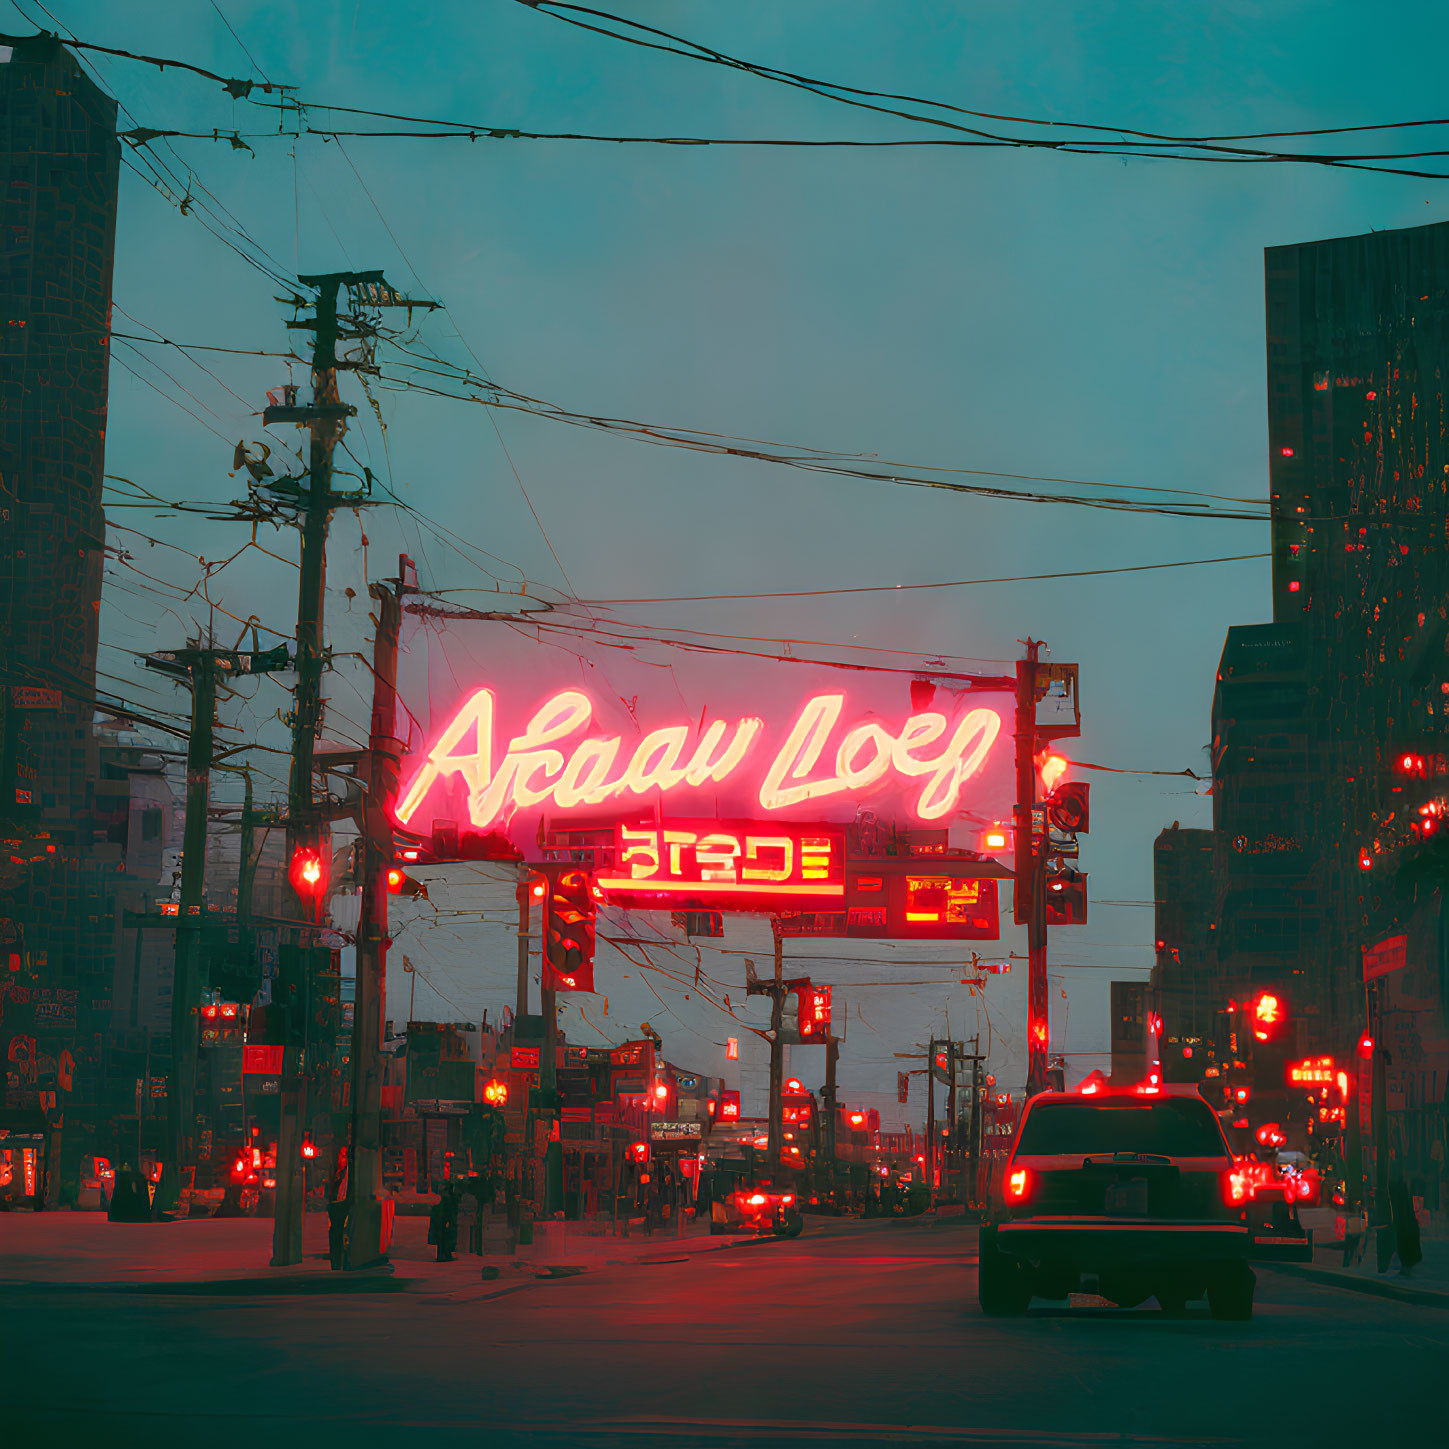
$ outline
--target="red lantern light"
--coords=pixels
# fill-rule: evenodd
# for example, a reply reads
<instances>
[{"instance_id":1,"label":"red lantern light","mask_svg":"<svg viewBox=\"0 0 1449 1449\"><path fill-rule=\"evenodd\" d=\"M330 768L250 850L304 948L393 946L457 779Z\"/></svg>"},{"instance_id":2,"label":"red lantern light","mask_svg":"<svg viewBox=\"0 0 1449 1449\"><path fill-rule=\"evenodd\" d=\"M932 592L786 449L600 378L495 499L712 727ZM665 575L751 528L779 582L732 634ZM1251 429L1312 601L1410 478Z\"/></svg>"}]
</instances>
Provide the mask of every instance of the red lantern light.
<instances>
[{"instance_id":1,"label":"red lantern light","mask_svg":"<svg viewBox=\"0 0 1449 1449\"><path fill-rule=\"evenodd\" d=\"M321 851L316 846L300 846L293 852L289 867L289 879L295 891L304 898L315 899L323 894L328 884L328 873L324 864Z\"/></svg>"}]
</instances>

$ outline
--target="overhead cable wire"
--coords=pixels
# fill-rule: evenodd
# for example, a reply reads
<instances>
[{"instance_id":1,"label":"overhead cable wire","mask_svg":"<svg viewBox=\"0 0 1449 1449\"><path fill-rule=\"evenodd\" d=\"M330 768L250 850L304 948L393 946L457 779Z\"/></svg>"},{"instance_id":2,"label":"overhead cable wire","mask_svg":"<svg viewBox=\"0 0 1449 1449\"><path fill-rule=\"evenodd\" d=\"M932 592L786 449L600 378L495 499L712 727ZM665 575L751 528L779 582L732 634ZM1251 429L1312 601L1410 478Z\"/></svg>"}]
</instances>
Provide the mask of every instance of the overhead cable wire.
<instances>
[{"instance_id":1,"label":"overhead cable wire","mask_svg":"<svg viewBox=\"0 0 1449 1449\"><path fill-rule=\"evenodd\" d=\"M492 396L464 395L383 373L380 385L395 390L414 390L485 407L524 412L569 425L633 437L637 441L710 454L737 457L818 474L1009 501L1069 505L1111 511L1227 521L1270 522L1267 509L1250 511L1242 507L1222 508L1178 502L1173 503L1118 496L1103 496L996 487L981 483L966 483L943 477L922 477L902 469L890 471L850 463L837 453L805 454L756 446L709 441L682 431L672 434L647 424L583 414L544 404L486 383L482 385ZM1160 491L1129 485L1092 484L1074 480L1042 480L1072 482L1079 487L1115 487L1125 492ZM986 470L952 470L982 477L1028 478L1034 476Z\"/></svg>"},{"instance_id":2,"label":"overhead cable wire","mask_svg":"<svg viewBox=\"0 0 1449 1449\"><path fill-rule=\"evenodd\" d=\"M968 477L991 477L1079 488L1114 489L1180 498L1202 498L1212 501L1266 508L1269 500L1188 489L1100 481L1002 470L925 464L884 459L873 453L833 450L801 444L779 442L669 424L658 424L578 411L502 386L487 376L479 377L428 352L428 357L443 370L429 368L416 361L419 354L392 338L390 344L409 360L397 365L493 392L543 416L602 429L643 434L643 440L662 445L698 446L702 451L751 455L749 449L769 449L772 461L815 462L821 459L870 464L877 468ZM444 394L465 401L483 401L475 398Z\"/></svg>"},{"instance_id":3,"label":"overhead cable wire","mask_svg":"<svg viewBox=\"0 0 1449 1449\"><path fill-rule=\"evenodd\" d=\"M1376 161L1449 154L1445 151L1345 156L1309 153L1277 152L1226 144L1229 138L1177 136L1112 125L1000 115L925 98L845 85L737 58L684 37L599 9L551 0L516 0L521 4L569 25L625 43L747 73L770 82L805 91L846 106L959 132L994 143L1071 154L1122 155L1140 154L1171 160L1314 164L1446 180L1449 174L1379 166ZM876 103L887 99L971 118L1068 131L1092 132L1089 138L1046 136L1006 136L950 120L946 116L925 114ZM583 15L624 27L621 32L579 18ZM1246 140L1288 135L1280 132L1234 138ZM1317 133L1332 134L1331 127ZM1164 155L1162 148L1176 148Z\"/></svg>"},{"instance_id":4,"label":"overhead cable wire","mask_svg":"<svg viewBox=\"0 0 1449 1449\"><path fill-rule=\"evenodd\" d=\"M618 607L638 605L752 600L771 600L917 591L1101 576L1258 560L1271 557L1271 553L1263 552L1201 559L1178 560L1092 569L1068 570L1037 574L990 577L934 582L824 588L804 590L602 599L589 600L594 607ZM439 596L464 590L431 590Z\"/></svg>"}]
</instances>

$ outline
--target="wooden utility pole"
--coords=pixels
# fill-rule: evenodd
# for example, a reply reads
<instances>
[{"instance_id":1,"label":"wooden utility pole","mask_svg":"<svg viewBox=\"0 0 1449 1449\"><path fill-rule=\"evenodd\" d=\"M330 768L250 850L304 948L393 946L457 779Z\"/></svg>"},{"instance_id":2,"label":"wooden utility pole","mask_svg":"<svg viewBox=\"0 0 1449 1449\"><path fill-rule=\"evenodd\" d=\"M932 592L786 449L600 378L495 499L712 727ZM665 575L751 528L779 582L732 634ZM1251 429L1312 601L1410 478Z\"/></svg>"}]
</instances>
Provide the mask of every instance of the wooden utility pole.
<instances>
[{"instance_id":1,"label":"wooden utility pole","mask_svg":"<svg viewBox=\"0 0 1449 1449\"><path fill-rule=\"evenodd\" d=\"M1028 1065L1026 1093L1029 1097L1045 1088L1049 1037L1044 854L1047 830L1043 820L1040 842L1035 831L1038 733L1036 722L1040 641L1026 640L1027 658L1017 662L1015 741L1016 784L1014 913L1016 922L1028 926L1027 1036Z\"/></svg>"},{"instance_id":2,"label":"wooden utility pole","mask_svg":"<svg viewBox=\"0 0 1449 1449\"><path fill-rule=\"evenodd\" d=\"M147 657L146 666L190 682L192 693L191 729L187 754L181 895L175 939L171 1023L171 1065L167 1088L167 1127L157 1205L170 1210L179 1202L185 1168L195 1164L195 1082L198 1046L197 1013L203 988L200 940L204 901L210 776L214 734L216 678L212 651L190 647Z\"/></svg>"},{"instance_id":3,"label":"wooden utility pole","mask_svg":"<svg viewBox=\"0 0 1449 1449\"><path fill-rule=\"evenodd\" d=\"M333 454L356 408L341 402L338 387L337 342L343 337L367 340L373 332L355 318L346 333L339 324L339 293L343 290L362 307L436 305L404 299L391 291L380 270L299 276L299 282L318 291L312 318L292 322L291 327L314 331L311 404L299 406L292 400L264 409L264 425L291 422L309 428L310 440L305 489L292 479L272 480L266 488L298 509L302 521L296 639L297 679L292 717L292 755L288 789L287 854L289 863L300 848L319 845L323 816L315 797L315 748L322 721L322 678L327 655L323 638L327 532L333 508L340 505L356 506L368 500L362 495L332 492ZM307 1052L288 1049L284 1061L276 1171L277 1182L272 1264L281 1267L301 1262L303 1199L300 1149L307 1116ZM321 926L326 908L326 889L301 903L307 919L289 932L299 946Z\"/></svg>"},{"instance_id":4,"label":"wooden utility pole","mask_svg":"<svg viewBox=\"0 0 1449 1449\"><path fill-rule=\"evenodd\" d=\"M783 1053L782 1034L784 989L782 974L783 970L783 941L777 922L772 922L774 939L774 962L771 1021L770 1067L768 1111L768 1154L772 1171L780 1168L783 1143L782 1101Z\"/></svg>"},{"instance_id":5,"label":"wooden utility pole","mask_svg":"<svg viewBox=\"0 0 1449 1449\"><path fill-rule=\"evenodd\" d=\"M385 1003L385 976L388 939L388 873L395 860L391 811L396 798L403 742L395 736L397 658L403 595L416 587L412 560L400 555L398 576L390 585L372 583L369 591L378 604L373 665L374 680L366 789L361 808L361 906L356 943L356 977L351 1059L351 1110L347 1175L347 1235L343 1266L350 1269L368 1266L383 1258L381 1189L382 1185L382 1037Z\"/></svg>"},{"instance_id":6,"label":"wooden utility pole","mask_svg":"<svg viewBox=\"0 0 1449 1449\"><path fill-rule=\"evenodd\" d=\"M770 1053L767 1157L772 1171L780 1169L783 1143L782 1102L783 1044L781 1037L783 1022L783 1002L786 990L783 978L783 940L778 919L772 918L772 929L774 940L774 967L772 979L762 980L756 975L752 961L746 961L746 996L766 995L771 997Z\"/></svg>"},{"instance_id":7,"label":"wooden utility pole","mask_svg":"<svg viewBox=\"0 0 1449 1449\"><path fill-rule=\"evenodd\" d=\"M838 1115L836 1081L840 1042L831 1032L826 1039L826 1069L825 1082L822 1094L825 1117L825 1130L822 1136L825 1152L827 1167L833 1178L836 1156Z\"/></svg>"}]
</instances>

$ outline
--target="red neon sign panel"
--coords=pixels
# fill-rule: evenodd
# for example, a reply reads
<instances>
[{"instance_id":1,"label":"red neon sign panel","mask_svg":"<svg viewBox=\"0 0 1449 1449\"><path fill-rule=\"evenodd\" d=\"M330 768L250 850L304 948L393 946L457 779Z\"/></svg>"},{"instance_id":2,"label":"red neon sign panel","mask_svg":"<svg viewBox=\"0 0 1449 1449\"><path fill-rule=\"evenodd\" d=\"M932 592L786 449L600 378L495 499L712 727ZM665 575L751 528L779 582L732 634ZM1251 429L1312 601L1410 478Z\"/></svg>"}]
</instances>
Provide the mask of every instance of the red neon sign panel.
<instances>
[{"instance_id":1,"label":"red neon sign panel","mask_svg":"<svg viewBox=\"0 0 1449 1449\"><path fill-rule=\"evenodd\" d=\"M614 871L598 875L597 883L613 900L635 895L742 904L748 900L842 899L845 893L843 833L823 827L770 823L683 821L655 825L617 826Z\"/></svg>"},{"instance_id":2,"label":"red neon sign panel","mask_svg":"<svg viewBox=\"0 0 1449 1449\"><path fill-rule=\"evenodd\" d=\"M892 725L873 718L850 724L843 693L822 693L807 699L785 732L776 739L756 715L682 723L646 731L629 748L623 736L587 736L596 709L587 694L569 688L547 699L500 753L495 747L495 693L483 687L465 698L401 793L395 815L406 826L438 783L463 782L471 825L483 831L521 809L567 810L682 790L745 786L763 811L774 812L833 797L856 798L895 780L912 790L911 812L922 820L949 820L959 813L962 788L982 767L1003 726L999 712L975 706L956 717L934 711L914 712Z\"/></svg>"}]
</instances>

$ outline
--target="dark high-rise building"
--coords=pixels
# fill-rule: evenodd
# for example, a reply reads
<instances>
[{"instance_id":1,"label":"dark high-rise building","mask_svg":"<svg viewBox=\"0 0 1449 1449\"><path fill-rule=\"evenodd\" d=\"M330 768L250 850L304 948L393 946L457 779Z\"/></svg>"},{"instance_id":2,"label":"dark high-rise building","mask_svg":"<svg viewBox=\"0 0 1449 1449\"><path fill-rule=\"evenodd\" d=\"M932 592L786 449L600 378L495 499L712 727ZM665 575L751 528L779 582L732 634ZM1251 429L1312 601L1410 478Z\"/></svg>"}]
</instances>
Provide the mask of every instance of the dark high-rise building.
<instances>
[{"instance_id":1,"label":"dark high-rise building","mask_svg":"<svg viewBox=\"0 0 1449 1449\"><path fill-rule=\"evenodd\" d=\"M6 755L0 816L46 831L60 844L89 844L85 807L94 754L91 737L104 532L102 496L107 398L108 342L119 161L114 101L99 90L58 42L41 36L0 47L0 232L6 241L0 257L0 666L6 687Z\"/></svg>"},{"instance_id":2,"label":"dark high-rise building","mask_svg":"<svg viewBox=\"0 0 1449 1449\"><path fill-rule=\"evenodd\" d=\"M1449 937L1441 901L1449 882L1449 315L1449 223L1270 249L1266 261L1273 622L1230 628L1218 672L1213 707L1215 960L1210 953L1196 972L1157 970L1181 992L1190 974L1224 1007L1265 990L1279 996L1289 1015L1281 1048L1350 1060L1365 1022L1365 949L1388 941L1375 960L1375 1035L1391 1053L1386 1101L1407 1172L1422 1171L1449 1109ZM1180 1002L1164 996L1168 1032L1186 1028Z\"/></svg>"},{"instance_id":3,"label":"dark high-rise building","mask_svg":"<svg viewBox=\"0 0 1449 1449\"><path fill-rule=\"evenodd\" d=\"M1312 1004L1320 1016L1328 1009L1335 983L1334 958L1325 948L1332 905L1321 876L1321 840L1333 834L1329 817L1339 802L1328 798L1321 762L1324 747L1310 714L1316 690L1306 654L1305 631L1299 623L1236 626L1228 631L1215 685L1213 707L1214 830L1213 835L1216 940L1215 1009L1260 987L1286 991L1302 1009Z\"/></svg>"},{"instance_id":4,"label":"dark high-rise building","mask_svg":"<svg viewBox=\"0 0 1449 1449\"><path fill-rule=\"evenodd\" d=\"M1158 1011L1176 1034L1211 1037L1218 1009L1216 917L1213 834L1211 830L1182 829L1177 822L1160 833L1154 846L1155 966L1151 985Z\"/></svg>"},{"instance_id":5,"label":"dark high-rise building","mask_svg":"<svg viewBox=\"0 0 1449 1449\"><path fill-rule=\"evenodd\" d=\"M6 995L0 1039L6 1070L5 1107L65 1115L67 1139L78 1144L84 1124L100 1117L121 897L128 884L125 857L129 763L101 746L93 728L104 526L102 503L112 269L119 159L114 106L56 41L38 37L0 43L0 412L0 733L4 744L0 795L0 988Z\"/></svg>"},{"instance_id":6,"label":"dark high-rise building","mask_svg":"<svg viewBox=\"0 0 1449 1449\"><path fill-rule=\"evenodd\" d=\"M1305 874L1318 894L1323 928L1315 947L1307 1038L1324 1051L1346 1050L1363 1024L1362 949L1392 931L1416 904L1399 870L1410 824L1436 789L1433 780L1449 741L1449 223L1271 249L1267 253L1268 386L1275 620L1300 630L1309 759L1294 780L1285 780L1284 832L1302 844ZM1406 752L1425 763L1407 774L1395 768Z\"/></svg>"}]
</instances>

